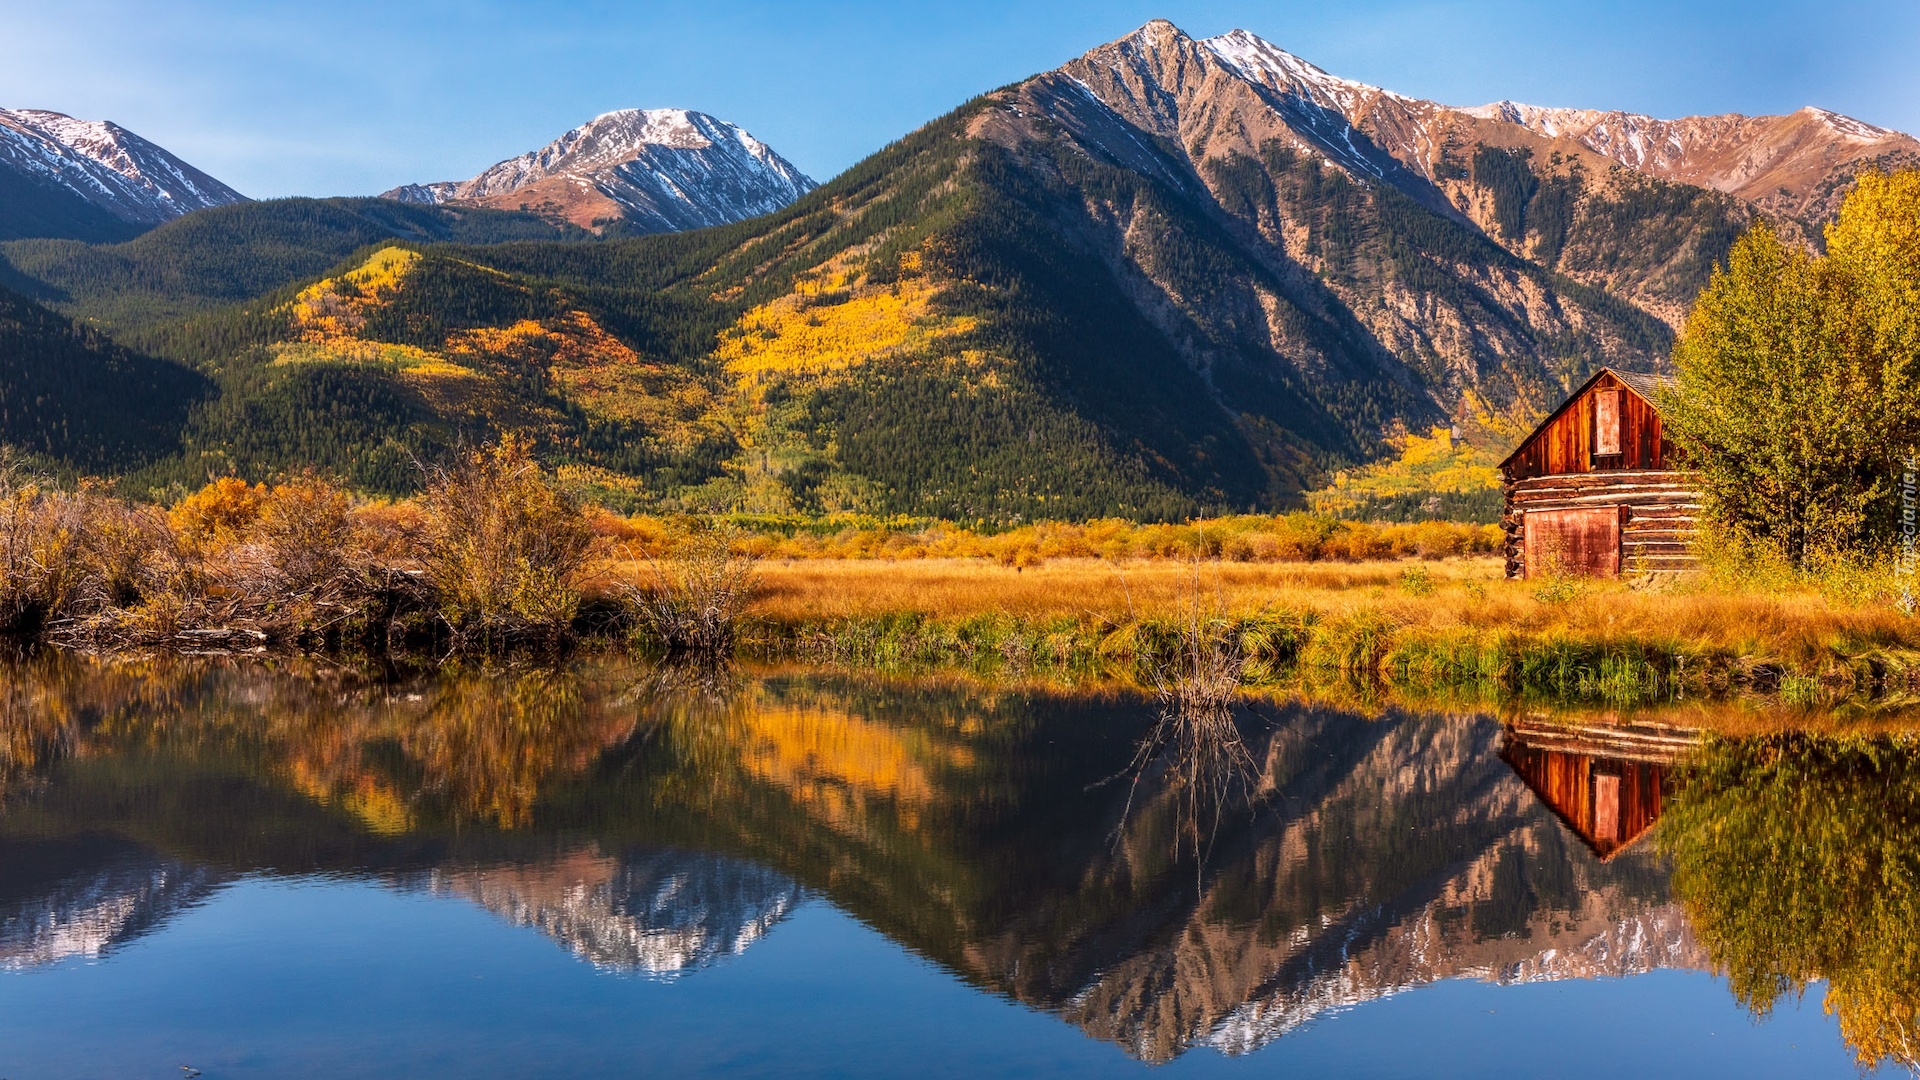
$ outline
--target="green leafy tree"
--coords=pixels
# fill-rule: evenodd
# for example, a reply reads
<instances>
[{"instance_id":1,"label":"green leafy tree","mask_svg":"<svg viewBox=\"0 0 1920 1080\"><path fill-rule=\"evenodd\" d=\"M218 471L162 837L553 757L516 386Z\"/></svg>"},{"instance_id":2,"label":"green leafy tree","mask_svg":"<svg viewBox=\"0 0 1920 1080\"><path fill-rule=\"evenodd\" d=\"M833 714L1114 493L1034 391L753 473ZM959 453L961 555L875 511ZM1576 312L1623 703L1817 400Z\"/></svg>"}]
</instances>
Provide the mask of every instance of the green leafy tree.
<instances>
[{"instance_id":1,"label":"green leafy tree","mask_svg":"<svg viewBox=\"0 0 1920 1080\"><path fill-rule=\"evenodd\" d=\"M1785 243L1763 222L1743 236L1701 296L1674 353L1679 379L1662 404L1668 430L1700 477L1709 522L1740 546L1777 553L1799 567L1833 556L1882 550L1892 540L1898 509L1895 484L1902 462L1920 443L1920 256L1920 173L1863 176L1826 235L1830 254L1822 258Z\"/></svg>"}]
</instances>

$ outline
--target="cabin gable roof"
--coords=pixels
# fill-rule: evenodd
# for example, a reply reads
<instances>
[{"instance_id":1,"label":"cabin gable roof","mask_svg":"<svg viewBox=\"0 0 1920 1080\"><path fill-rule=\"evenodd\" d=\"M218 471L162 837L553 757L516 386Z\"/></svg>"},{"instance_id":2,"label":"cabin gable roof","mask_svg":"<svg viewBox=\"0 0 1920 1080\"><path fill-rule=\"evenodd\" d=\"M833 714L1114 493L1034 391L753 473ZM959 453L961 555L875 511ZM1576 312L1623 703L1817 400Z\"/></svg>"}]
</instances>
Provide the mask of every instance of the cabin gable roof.
<instances>
[{"instance_id":1,"label":"cabin gable roof","mask_svg":"<svg viewBox=\"0 0 1920 1080\"><path fill-rule=\"evenodd\" d=\"M1522 439L1498 467L1504 470L1544 431L1550 427L1605 376L1611 376L1657 411L1654 395L1658 390L1674 383L1673 377L1659 374L1623 371L1603 365L1570 394L1526 436Z\"/></svg>"}]
</instances>

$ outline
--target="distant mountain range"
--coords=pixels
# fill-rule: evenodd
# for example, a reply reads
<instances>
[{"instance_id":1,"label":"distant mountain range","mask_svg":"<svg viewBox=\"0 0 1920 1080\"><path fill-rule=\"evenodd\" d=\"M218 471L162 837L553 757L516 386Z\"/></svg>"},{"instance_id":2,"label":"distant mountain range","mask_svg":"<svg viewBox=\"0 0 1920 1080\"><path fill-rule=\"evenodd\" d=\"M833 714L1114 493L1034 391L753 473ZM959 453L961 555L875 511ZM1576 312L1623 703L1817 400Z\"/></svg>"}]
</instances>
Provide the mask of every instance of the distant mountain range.
<instances>
[{"instance_id":1,"label":"distant mountain range","mask_svg":"<svg viewBox=\"0 0 1920 1080\"><path fill-rule=\"evenodd\" d=\"M779 210L818 185L767 146L735 125L701 113L678 109L627 109L606 114L568 132L545 147L501 162L466 181L406 185L387 192L382 197L434 205L453 203L547 214L590 229L621 220L634 232L668 232L719 225Z\"/></svg>"},{"instance_id":2,"label":"distant mountain range","mask_svg":"<svg viewBox=\"0 0 1920 1080\"><path fill-rule=\"evenodd\" d=\"M1615 110L1545 107L1505 101L1474 107L1449 107L1332 75L1242 29L1198 42L1208 61L1161 91L1178 94L1221 66L1258 87L1305 129L1301 141L1357 175L1384 175L1376 150L1442 188L1458 165L1447 152L1494 134L1510 148L1560 154L1569 168L1605 159L1642 175L1720 191L1797 225L1816 227L1833 216L1849 179L1863 168L1894 169L1920 166L1920 139L1810 105L1786 116L1714 115L1667 120ZM468 180L405 184L382 193L383 198L427 205L455 202L496 209L537 211L588 228L624 219L638 232L675 231L727 223L778 210L818 185L776 152L734 124L693 110L622 109L596 117L539 149L503 161ZM244 201L245 197L169 152L112 122L79 120L54 111L0 109L0 185L15 188L0 213L0 236L70 236L82 239L155 225L192 211ZM1186 36L1158 19L1124 41ZM1365 134L1372 147L1348 146L1339 136L1347 126ZM1315 139L1315 112L1340 120ZM1100 65L1090 53L1075 63L1086 69Z\"/></svg>"},{"instance_id":3,"label":"distant mountain range","mask_svg":"<svg viewBox=\"0 0 1920 1080\"><path fill-rule=\"evenodd\" d=\"M374 490L405 490L417 474L403 463L509 428L527 432L592 495L621 505L789 513L847 510L1009 520L1107 515L1175 518L1210 509L1290 507L1334 470L1380 457L1398 432L1452 421L1474 441L1503 442L1600 364L1642 370L1663 365L1687 307L1740 232L1761 216L1812 246L1859 171L1920 166L1920 141L1825 111L1676 120L1511 104L1455 108L1337 77L1242 30L1200 40L1161 20L931 122L819 187L736 126L679 109L611 113L466 181L404 186L380 200L282 200L205 210L116 246L26 239L0 244L0 284L220 383L136 482L145 490L228 470L254 477L314 464ZM350 325L307 318L316 288L361 313Z\"/></svg>"},{"instance_id":4,"label":"distant mountain range","mask_svg":"<svg viewBox=\"0 0 1920 1080\"><path fill-rule=\"evenodd\" d=\"M503 161L468 181L402 185L381 197L409 203L526 211L596 231L619 221L629 233L668 232L719 225L780 209L818 185L744 129L702 113L679 109L627 109L606 114L570 131L543 148ZM50 237L97 241L122 240L189 212L246 201L245 197L162 148L110 122L77 120L53 111L0 109L0 239Z\"/></svg>"}]
</instances>

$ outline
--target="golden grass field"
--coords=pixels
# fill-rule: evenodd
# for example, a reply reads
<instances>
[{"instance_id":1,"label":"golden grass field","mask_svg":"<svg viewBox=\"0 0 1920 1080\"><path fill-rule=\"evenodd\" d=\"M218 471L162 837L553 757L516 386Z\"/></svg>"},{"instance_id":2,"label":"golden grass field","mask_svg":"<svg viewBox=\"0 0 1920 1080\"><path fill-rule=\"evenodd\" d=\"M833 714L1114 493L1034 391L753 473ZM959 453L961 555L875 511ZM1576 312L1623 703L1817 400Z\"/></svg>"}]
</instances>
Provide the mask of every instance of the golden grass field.
<instances>
[{"instance_id":1,"label":"golden grass field","mask_svg":"<svg viewBox=\"0 0 1920 1080\"><path fill-rule=\"evenodd\" d=\"M1783 590L1776 581L1746 591L1718 578L1678 581L1661 588L1636 587L1625 581L1586 581L1566 587L1571 596L1542 600L1540 582L1507 581L1495 556L1426 561L1415 559L1358 563L1256 563L1055 559L1022 569L983 560L768 560L759 567L761 585L750 614L788 623L912 612L946 620L1000 614L1030 618L1071 617L1110 623L1186 616L1198 601L1203 612L1242 617L1264 611L1313 612L1327 620L1370 610L1407 629L1509 632L1535 637L1684 641L1699 647L1807 661L1833 647L1871 649L1920 647L1920 624L1885 604L1848 602L1807 586Z\"/></svg>"}]
</instances>

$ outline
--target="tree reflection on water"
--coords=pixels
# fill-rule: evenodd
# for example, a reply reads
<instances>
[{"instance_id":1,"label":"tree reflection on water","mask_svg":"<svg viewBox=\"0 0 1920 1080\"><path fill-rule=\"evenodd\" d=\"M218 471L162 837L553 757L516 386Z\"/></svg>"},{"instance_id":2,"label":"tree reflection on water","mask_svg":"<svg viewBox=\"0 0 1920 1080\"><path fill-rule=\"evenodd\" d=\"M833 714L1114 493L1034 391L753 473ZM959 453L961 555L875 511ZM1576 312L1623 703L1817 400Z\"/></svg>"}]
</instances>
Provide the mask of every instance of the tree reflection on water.
<instances>
[{"instance_id":1,"label":"tree reflection on water","mask_svg":"<svg viewBox=\"0 0 1920 1080\"><path fill-rule=\"evenodd\" d=\"M1790 734L1741 740L1709 739L1660 825L1660 846L1672 857L1674 887L1716 967L1726 970L1734 995L1762 1016L1784 997L1798 997L1817 981L1826 981L1824 1003L1865 1068L1888 1059L1910 1068L1920 1067L1920 739L1907 735L1840 737Z\"/></svg>"}]
</instances>

